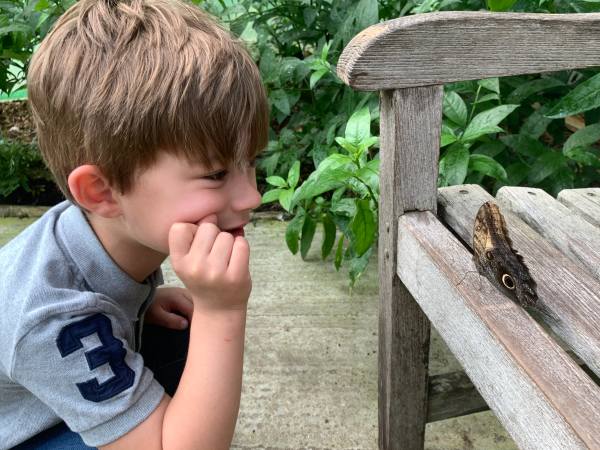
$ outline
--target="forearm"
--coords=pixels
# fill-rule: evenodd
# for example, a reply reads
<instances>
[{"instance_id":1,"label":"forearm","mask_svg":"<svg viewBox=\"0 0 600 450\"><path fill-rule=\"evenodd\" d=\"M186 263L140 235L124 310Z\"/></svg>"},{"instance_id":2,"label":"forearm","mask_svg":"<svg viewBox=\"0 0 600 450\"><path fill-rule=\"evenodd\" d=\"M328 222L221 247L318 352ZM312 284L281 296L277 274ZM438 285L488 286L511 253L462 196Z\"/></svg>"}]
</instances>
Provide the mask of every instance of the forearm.
<instances>
[{"instance_id":1,"label":"forearm","mask_svg":"<svg viewBox=\"0 0 600 450\"><path fill-rule=\"evenodd\" d=\"M212 450L229 449L237 418L239 407L242 379L246 310L235 310L206 312L195 307L191 323L189 348L186 364L178 388L165 413L163 424L163 449L208 449Z\"/></svg>"}]
</instances>

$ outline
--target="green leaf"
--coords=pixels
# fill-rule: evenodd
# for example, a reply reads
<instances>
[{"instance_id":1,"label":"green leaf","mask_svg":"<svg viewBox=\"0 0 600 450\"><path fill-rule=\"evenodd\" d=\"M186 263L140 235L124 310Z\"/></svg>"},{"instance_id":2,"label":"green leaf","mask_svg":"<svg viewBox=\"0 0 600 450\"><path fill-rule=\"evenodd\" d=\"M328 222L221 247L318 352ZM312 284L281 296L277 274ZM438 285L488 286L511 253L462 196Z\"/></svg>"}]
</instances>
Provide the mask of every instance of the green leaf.
<instances>
[{"instance_id":1,"label":"green leaf","mask_svg":"<svg viewBox=\"0 0 600 450\"><path fill-rule=\"evenodd\" d=\"M287 183L286 182L282 177L278 176L270 176L266 178L267 183L268 183L273 186L280 187L287 187Z\"/></svg>"},{"instance_id":2,"label":"green leaf","mask_svg":"<svg viewBox=\"0 0 600 450\"><path fill-rule=\"evenodd\" d=\"M356 282L364 272L368 264L371 255L374 247L370 247L364 254L359 257L353 257L350 262L350 268L349 273L351 281L351 287L353 287Z\"/></svg>"},{"instance_id":3,"label":"green leaf","mask_svg":"<svg viewBox=\"0 0 600 450\"><path fill-rule=\"evenodd\" d=\"M516 0L487 0L488 9L491 11L508 11L515 4Z\"/></svg>"},{"instance_id":4,"label":"green leaf","mask_svg":"<svg viewBox=\"0 0 600 450\"><path fill-rule=\"evenodd\" d=\"M26 25L22 24L11 24L13 25L3 26L5 27L0 27L0 36L4 36L5 35L13 32L17 32L28 33L32 31L31 28Z\"/></svg>"},{"instance_id":5,"label":"green leaf","mask_svg":"<svg viewBox=\"0 0 600 450\"><path fill-rule=\"evenodd\" d=\"M371 25L378 23L379 17L379 2L376 0L361 0L357 3L355 12L356 18L356 25L358 29L357 32L364 29ZM352 2L348 3L352 5Z\"/></svg>"},{"instance_id":6,"label":"green leaf","mask_svg":"<svg viewBox=\"0 0 600 450\"><path fill-rule=\"evenodd\" d=\"M494 78L490 78L486 79L478 80L477 84L488 90L497 94L500 94L499 81L500 80L496 77Z\"/></svg>"},{"instance_id":7,"label":"green leaf","mask_svg":"<svg viewBox=\"0 0 600 450\"><path fill-rule=\"evenodd\" d=\"M519 131L520 134L525 134L537 140L541 136L543 135L546 130L548 126L553 120L545 117L541 111L536 110L525 120Z\"/></svg>"},{"instance_id":8,"label":"green leaf","mask_svg":"<svg viewBox=\"0 0 600 450\"><path fill-rule=\"evenodd\" d=\"M481 154L486 155L493 158L503 152L507 147L503 142L495 140L496 141L490 141L478 146L476 150L472 154Z\"/></svg>"},{"instance_id":9,"label":"green leaf","mask_svg":"<svg viewBox=\"0 0 600 450\"><path fill-rule=\"evenodd\" d=\"M459 94L453 91L449 91L445 93L443 100L443 114L453 122L462 127L465 127L468 117L468 113L466 104Z\"/></svg>"},{"instance_id":10,"label":"green leaf","mask_svg":"<svg viewBox=\"0 0 600 450\"><path fill-rule=\"evenodd\" d=\"M336 232L336 228L335 224L329 214L326 214L323 218L324 239L322 243L321 250L322 259L325 260L332 250L334 243L335 245Z\"/></svg>"},{"instance_id":11,"label":"green leaf","mask_svg":"<svg viewBox=\"0 0 600 450\"><path fill-rule=\"evenodd\" d=\"M295 188L298 182L300 173L300 161L296 160L290 169L288 173L287 182L287 186L288 184L290 188Z\"/></svg>"},{"instance_id":12,"label":"green leaf","mask_svg":"<svg viewBox=\"0 0 600 450\"><path fill-rule=\"evenodd\" d=\"M345 130L345 138L352 143L357 146L363 141L371 136L370 132L371 118L368 106L365 106L353 114L348 121Z\"/></svg>"},{"instance_id":13,"label":"green leaf","mask_svg":"<svg viewBox=\"0 0 600 450\"><path fill-rule=\"evenodd\" d=\"M566 141L563 146L563 153L565 153L572 149L576 147L586 147L596 143L600 140L600 124L592 124L580 129L571 135Z\"/></svg>"},{"instance_id":14,"label":"green leaf","mask_svg":"<svg viewBox=\"0 0 600 450\"><path fill-rule=\"evenodd\" d=\"M371 246L375 240L376 226L373 210L371 209L369 200L365 199L356 201L356 213L350 225L352 236L352 240L351 244L357 256L362 256Z\"/></svg>"},{"instance_id":15,"label":"green leaf","mask_svg":"<svg viewBox=\"0 0 600 450\"><path fill-rule=\"evenodd\" d=\"M356 214L356 204L353 198L344 198L332 203L332 205L330 209L332 213L344 215L350 217L354 217Z\"/></svg>"},{"instance_id":16,"label":"green leaf","mask_svg":"<svg viewBox=\"0 0 600 450\"><path fill-rule=\"evenodd\" d=\"M529 179L529 183L536 184L542 181L551 175L564 168L565 168L566 158L562 153L551 151L549 151L538 158L531 168Z\"/></svg>"},{"instance_id":17,"label":"green leaf","mask_svg":"<svg viewBox=\"0 0 600 450\"><path fill-rule=\"evenodd\" d=\"M343 137L336 137L335 140L339 145L351 155L355 154L358 150L358 146L352 141Z\"/></svg>"},{"instance_id":18,"label":"green leaf","mask_svg":"<svg viewBox=\"0 0 600 450\"><path fill-rule=\"evenodd\" d=\"M291 111L288 97L286 93L283 89L279 89L271 92L269 96L273 105L280 111L285 115L289 115Z\"/></svg>"},{"instance_id":19,"label":"green leaf","mask_svg":"<svg viewBox=\"0 0 600 450\"><path fill-rule=\"evenodd\" d=\"M483 174L494 178L500 180L507 180L507 175L506 171L502 165L492 158L486 155L480 154L471 154L469 161L469 169Z\"/></svg>"},{"instance_id":20,"label":"green leaf","mask_svg":"<svg viewBox=\"0 0 600 450\"><path fill-rule=\"evenodd\" d=\"M370 161L357 172L357 177L368 186L376 196L379 192L379 171L380 159L377 158ZM377 198L373 200L379 200Z\"/></svg>"},{"instance_id":21,"label":"green leaf","mask_svg":"<svg viewBox=\"0 0 600 450\"><path fill-rule=\"evenodd\" d=\"M335 267L338 272L340 268L342 263L343 258L344 240L344 235L342 234L339 239L338 242L335 255L334 264Z\"/></svg>"},{"instance_id":22,"label":"green leaf","mask_svg":"<svg viewBox=\"0 0 600 450\"><path fill-rule=\"evenodd\" d=\"M303 227L305 218L306 217L305 213L302 209L288 224L286 231L285 237L286 243L288 247L292 254L296 254L298 250L298 243L301 231Z\"/></svg>"},{"instance_id":23,"label":"green leaf","mask_svg":"<svg viewBox=\"0 0 600 450\"><path fill-rule=\"evenodd\" d=\"M500 137L500 141L518 153L526 155L533 158L537 158L549 150L542 142L525 134L519 134L517 135L508 135Z\"/></svg>"},{"instance_id":24,"label":"green leaf","mask_svg":"<svg viewBox=\"0 0 600 450\"><path fill-rule=\"evenodd\" d=\"M318 13L316 9L310 7L304 9L303 12L304 24L305 22L306 27L310 27L318 16Z\"/></svg>"},{"instance_id":25,"label":"green leaf","mask_svg":"<svg viewBox=\"0 0 600 450\"><path fill-rule=\"evenodd\" d=\"M527 177L531 168L522 162L517 162L508 166L506 170L508 175L506 184L512 186L516 186L521 184Z\"/></svg>"},{"instance_id":26,"label":"green leaf","mask_svg":"<svg viewBox=\"0 0 600 450\"><path fill-rule=\"evenodd\" d=\"M453 129L443 120L441 131L440 148L442 148L457 141L458 137L455 134Z\"/></svg>"},{"instance_id":27,"label":"green leaf","mask_svg":"<svg viewBox=\"0 0 600 450\"><path fill-rule=\"evenodd\" d=\"M309 83L310 89L313 89L314 87L321 78L329 72L329 68L321 68L316 71L314 71L311 75Z\"/></svg>"},{"instance_id":28,"label":"green leaf","mask_svg":"<svg viewBox=\"0 0 600 450\"><path fill-rule=\"evenodd\" d=\"M461 138L464 141L474 140L484 135L504 131L497 125L521 105L501 105L477 114L469 124Z\"/></svg>"},{"instance_id":29,"label":"green leaf","mask_svg":"<svg viewBox=\"0 0 600 450\"><path fill-rule=\"evenodd\" d=\"M336 153L331 155L321 162L315 171L309 175L309 176L296 191L291 205L292 207L300 201L314 197L328 191L344 186L348 178L352 177L354 164L351 158L346 155Z\"/></svg>"},{"instance_id":30,"label":"green leaf","mask_svg":"<svg viewBox=\"0 0 600 450\"><path fill-rule=\"evenodd\" d=\"M564 82L555 78L549 77L546 77L537 79L521 84L511 93L506 97L506 102L512 104L522 103L527 98L532 95L548 89L560 86L564 86Z\"/></svg>"},{"instance_id":31,"label":"green leaf","mask_svg":"<svg viewBox=\"0 0 600 450\"><path fill-rule=\"evenodd\" d=\"M445 179L448 185L457 185L463 183L467 173L470 155L468 147L462 143L457 143L449 148L443 158L443 170Z\"/></svg>"},{"instance_id":32,"label":"green leaf","mask_svg":"<svg viewBox=\"0 0 600 450\"><path fill-rule=\"evenodd\" d=\"M591 167L600 168L600 159L597 155L590 151L580 147L576 147L568 150L563 153L568 158L582 165Z\"/></svg>"},{"instance_id":33,"label":"green leaf","mask_svg":"<svg viewBox=\"0 0 600 450\"><path fill-rule=\"evenodd\" d=\"M275 54L270 48L266 48L260 55L260 59L259 66L263 81L266 84L270 83L274 83L277 79L279 75L279 63L280 63Z\"/></svg>"},{"instance_id":34,"label":"green leaf","mask_svg":"<svg viewBox=\"0 0 600 450\"><path fill-rule=\"evenodd\" d=\"M280 189L276 189L265 192L262 197L262 204L272 202L279 199L280 193L284 190Z\"/></svg>"},{"instance_id":35,"label":"green leaf","mask_svg":"<svg viewBox=\"0 0 600 450\"><path fill-rule=\"evenodd\" d=\"M546 113L546 117L554 119L558 118L562 118L600 107L600 73L585 81L579 84L570 92L564 97Z\"/></svg>"},{"instance_id":36,"label":"green leaf","mask_svg":"<svg viewBox=\"0 0 600 450\"><path fill-rule=\"evenodd\" d=\"M290 210L292 198L294 193L294 188L290 189L282 190L279 196L279 201L281 205L285 210L289 212Z\"/></svg>"},{"instance_id":37,"label":"green leaf","mask_svg":"<svg viewBox=\"0 0 600 450\"><path fill-rule=\"evenodd\" d=\"M331 46L332 41L329 41L323 45L321 52L321 59L325 61L327 60L327 58L330 46Z\"/></svg>"},{"instance_id":38,"label":"green leaf","mask_svg":"<svg viewBox=\"0 0 600 450\"><path fill-rule=\"evenodd\" d=\"M302 229L301 239L300 246L301 255L302 259L305 259L310 248L313 240L316 229L316 222L308 213L305 217L304 223Z\"/></svg>"},{"instance_id":39,"label":"green leaf","mask_svg":"<svg viewBox=\"0 0 600 450\"><path fill-rule=\"evenodd\" d=\"M500 100L499 95L494 93L490 93L483 96L479 97L475 103L476 104L478 104L493 100Z\"/></svg>"}]
</instances>

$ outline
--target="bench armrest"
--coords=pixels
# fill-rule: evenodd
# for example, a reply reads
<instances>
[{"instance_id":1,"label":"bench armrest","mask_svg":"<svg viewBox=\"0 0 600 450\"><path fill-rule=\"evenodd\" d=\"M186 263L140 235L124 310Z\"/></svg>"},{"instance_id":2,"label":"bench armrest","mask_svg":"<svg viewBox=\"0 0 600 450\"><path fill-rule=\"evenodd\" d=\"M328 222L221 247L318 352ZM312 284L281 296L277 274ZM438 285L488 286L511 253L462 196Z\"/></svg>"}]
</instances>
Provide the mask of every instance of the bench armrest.
<instances>
[{"instance_id":1,"label":"bench armrest","mask_svg":"<svg viewBox=\"0 0 600 450\"><path fill-rule=\"evenodd\" d=\"M403 17L371 26L354 37L344 50L338 62L337 73L344 82L355 89L369 91L444 84L450 82L532 73L536 73L594 66L600 66L600 13L570 14L495 13L487 12L436 12Z\"/></svg>"}]
</instances>

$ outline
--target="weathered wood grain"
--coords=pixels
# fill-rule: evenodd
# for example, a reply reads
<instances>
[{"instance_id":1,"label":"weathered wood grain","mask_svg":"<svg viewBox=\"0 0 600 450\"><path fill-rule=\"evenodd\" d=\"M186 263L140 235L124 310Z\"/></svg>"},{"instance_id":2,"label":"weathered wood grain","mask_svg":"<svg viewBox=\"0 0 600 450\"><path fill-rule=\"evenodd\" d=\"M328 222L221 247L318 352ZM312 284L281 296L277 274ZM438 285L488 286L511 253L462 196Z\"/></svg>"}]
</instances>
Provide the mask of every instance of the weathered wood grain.
<instances>
[{"instance_id":1,"label":"weathered wood grain","mask_svg":"<svg viewBox=\"0 0 600 450\"><path fill-rule=\"evenodd\" d=\"M600 188L584 188L580 189L566 189L559 192L557 199L572 211L578 214L584 219L597 227L600 227Z\"/></svg>"},{"instance_id":2,"label":"weathered wood grain","mask_svg":"<svg viewBox=\"0 0 600 450\"><path fill-rule=\"evenodd\" d=\"M501 294L485 279L464 275L475 270L470 254L431 212L410 212L399 218L398 236L398 274L459 361L481 394L519 446L524 449L600 449L600 390L592 381L523 309Z\"/></svg>"},{"instance_id":3,"label":"weathered wood grain","mask_svg":"<svg viewBox=\"0 0 600 450\"><path fill-rule=\"evenodd\" d=\"M504 186L496 194L497 202L506 210L513 212L564 254L587 269L600 281L600 228L593 225L570 212L568 208L541 189Z\"/></svg>"},{"instance_id":4,"label":"weathered wood grain","mask_svg":"<svg viewBox=\"0 0 600 450\"><path fill-rule=\"evenodd\" d=\"M522 255L536 283L540 306L545 312L542 318L553 331L570 346L575 353L596 373L600 375L600 287L600 283L585 269L563 254L512 213L500 207L506 220L510 237L516 250ZM474 219L479 208L485 202L494 198L478 185L463 185L439 189L438 200L439 217L450 226L459 237L472 247L472 232ZM484 286L488 286L484 282L485 278L479 276L476 271L464 275L466 279L480 279Z\"/></svg>"},{"instance_id":5,"label":"weathered wood grain","mask_svg":"<svg viewBox=\"0 0 600 450\"><path fill-rule=\"evenodd\" d=\"M428 351L430 330L429 321L396 275L397 218L409 209L436 209L437 160L439 149L443 89L440 85L433 87L381 92L380 137L381 141L380 158L379 258L380 296L379 329L379 445L382 450L419 450L423 448L427 408Z\"/></svg>"},{"instance_id":6,"label":"weathered wood grain","mask_svg":"<svg viewBox=\"0 0 600 450\"><path fill-rule=\"evenodd\" d=\"M344 82L358 90L378 90L442 84L457 81L521 74L546 72L600 65L600 13L576 14L537 14L472 12L437 12L403 17L371 26L360 33L346 46L338 62L337 73Z\"/></svg>"},{"instance_id":7,"label":"weathered wood grain","mask_svg":"<svg viewBox=\"0 0 600 450\"><path fill-rule=\"evenodd\" d=\"M461 416L483 411L489 410L489 407L465 373L460 371L437 375L430 378L428 396L428 410L427 423Z\"/></svg>"},{"instance_id":8,"label":"weathered wood grain","mask_svg":"<svg viewBox=\"0 0 600 450\"><path fill-rule=\"evenodd\" d=\"M485 400L481 396L467 375L462 371L457 371L437 375L430 377L429 381L428 400L428 410L427 421L428 423L471 414L488 410L490 409ZM566 351L569 355L593 381L596 385L600 385L600 378L584 364L579 359L576 355L569 351Z\"/></svg>"}]
</instances>

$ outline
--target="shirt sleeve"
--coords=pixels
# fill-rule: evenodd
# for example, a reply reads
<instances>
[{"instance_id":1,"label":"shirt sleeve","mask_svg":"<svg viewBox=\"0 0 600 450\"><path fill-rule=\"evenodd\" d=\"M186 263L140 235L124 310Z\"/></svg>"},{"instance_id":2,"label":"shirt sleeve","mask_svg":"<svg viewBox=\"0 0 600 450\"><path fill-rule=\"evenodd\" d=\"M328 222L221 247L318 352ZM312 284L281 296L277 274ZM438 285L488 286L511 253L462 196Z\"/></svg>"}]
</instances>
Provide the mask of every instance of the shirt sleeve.
<instances>
[{"instance_id":1,"label":"shirt sleeve","mask_svg":"<svg viewBox=\"0 0 600 450\"><path fill-rule=\"evenodd\" d=\"M152 372L145 367L142 356L133 350L134 324L116 306L109 306L93 310L55 314L34 325L18 343L13 361L12 378L35 395L58 415L74 431L80 434L87 445L97 447L114 441L142 422L156 409L164 394L164 389L154 378Z\"/></svg>"}]
</instances>

